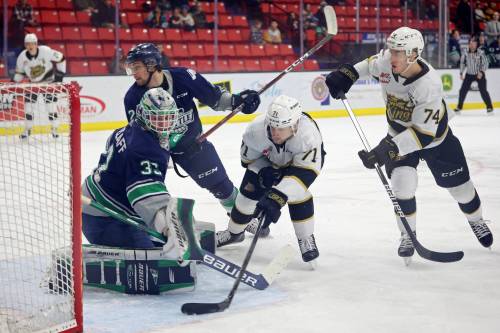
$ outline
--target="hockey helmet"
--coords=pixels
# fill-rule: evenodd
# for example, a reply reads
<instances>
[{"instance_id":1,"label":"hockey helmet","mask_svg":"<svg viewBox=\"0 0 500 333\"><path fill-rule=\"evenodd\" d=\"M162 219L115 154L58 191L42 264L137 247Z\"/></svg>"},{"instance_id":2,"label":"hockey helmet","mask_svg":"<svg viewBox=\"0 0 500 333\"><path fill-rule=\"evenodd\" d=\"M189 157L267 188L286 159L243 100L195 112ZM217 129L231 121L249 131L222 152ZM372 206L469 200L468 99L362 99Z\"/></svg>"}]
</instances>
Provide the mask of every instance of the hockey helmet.
<instances>
[{"instance_id":1,"label":"hockey helmet","mask_svg":"<svg viewBox=\"0 0 500 333\"><path fill-rule=\"evenodd\" d=\"M134 47L128 52L126 60L126 65L129 65L133 63L138 61L143 62L149 72L153 72L157 70L161 70L161 53L157 46L151 43L140 43ZM132 73L128 73L129 75Z\"/></svg>"},{"instance_id":2,"label":"hockey helmet","mask_svg":"<svg viewBox=\"0 0 500 333\"><path fill-rule=\"evenodd\" d=\"M388 49L392 50L405 51L407 57L409 57L415 52L418 58L420 57L424 47L424 40L422 34L418 30L407 27L400 27L391 33L387 40L387 45Z\"/></svg>"},{"instance_id":3,"label":"hockey helmet","mask_svg":"<svg viewBox=\"0 0 500 333\"><path fill-rule=\"evenodd\" d=\"M265 121L268 126L275 128L282 128L293 127L298 121L301 116L302 112L302 107L300 103L297 99L284 95L280 95L270 104L266 116Z\"/></svg>"},{"instance_id":4,"label":"hockey helmet","mask_svg":"<svg viewBox=\"0 0 500 333\"><path fill-rule=\"evenodd\" d=\"M38 41L36 34L32 33L29 33L25 35L24 41L25 45L27 43L37 43Z\"/></svg>"},{"instance_id":5,"label":"hockey helmet","mask_svg":"<svg viewBox=\"0 0 500 333\"><path fill-rule=\"evenodd\" d=\"M179 112L175 100L167 91L162 88L153 88L147 91L146 91L137 107L135 119L146 129L156 134L160 138L167 138L172 131L177 126L179 118Z\"/></svg>"}]
</instances>

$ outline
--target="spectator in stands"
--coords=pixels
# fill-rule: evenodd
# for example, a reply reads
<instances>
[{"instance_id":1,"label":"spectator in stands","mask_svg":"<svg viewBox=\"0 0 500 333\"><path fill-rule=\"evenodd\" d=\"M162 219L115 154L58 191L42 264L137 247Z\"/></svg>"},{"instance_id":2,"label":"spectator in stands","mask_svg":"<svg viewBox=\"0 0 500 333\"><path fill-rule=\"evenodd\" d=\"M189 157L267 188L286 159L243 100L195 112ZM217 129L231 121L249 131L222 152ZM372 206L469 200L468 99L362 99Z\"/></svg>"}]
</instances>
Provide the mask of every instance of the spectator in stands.
<instances>
[{"instance_id":1,"label":"spectator in stands","mask_svg":"<svg viewBox=\"0 0 500 333\"><path fill-rule=\"evenodd\" d=\"M170 62L168 56L165 54L163 44L157 44L157 46L160 52L161 56L161 64L160 64L162 69L166 69L170 67Z\"/></svg>"},{"instance_id":2,"label":"spectator in stands","mask_svg":"<svg viewBox=\"0 0 500 333\"><path fill-rule=\"evenodd\" d=\"M487 37L488 41L488 43L491 43L497 40L498 36L500 36L500 24L499 19L500 15L499 12L495 12L493 15L491 20L486 23L485 29L484 31Z\"/></svg>"},{"instance_id":3,"label":"spectator in stands","mask_svg":"<svg viewBox=\"0 0 500 333\"><path fill-rule=\"evenodd\" d=\"M461 48L459 43L460 39L460 34L458 30L454 29L450 37L449 42L448 54L450 67L455 68L457 68L459 65L461 54Z\"/></svg>"},{"instance_id":4,"label":"spectator in stands","mask_svg":"<svg viewBox=\"0 0 500 333\"><path fill-rule=\"evenodd\" d=\"M183 27L181 17L180 7L175 7L171 16L169 20L169 26L173 28L181 28Z\"/></svg>"},{"instance_id":5,"label":"spectator in stands","mask_svg":"<svg viewBox=\"0 0 500 333\"><path fill-rule=\"evenodd\" d=\"M260 20L256 20L252 23L251 28L251 33L250 40L251 38L251 43L256 44L264 44L263 34L262 27L262 23Z\"/></svg>"},{"instance_id":6,"label":"spectator in stands","mask_svg":"<svg viewBox=\"0 0 500 333\"><path fill-rule=\"evenodd\" d=\"M471 8L468 0L460 0L460 1L457 7L456 12L455 23L456 25L462 33L470 33L471 31Z\"/></svg>"},{"instance_id":7,"label":"spectator in stands","mask_svg":"<svg viewBox=\"0 0 500 333\"><path fill-rule=\"evenodd\" d=\"M496 40L491 43L488 47L488 51L490 58L490 63L491 67L500 67L500 35L499 35Z\"/></svg>"},{"instance_id":8,"label":"spectator in stands","mask_svg":"<svg viewBox=\"0 0 500 333\"><path fill-rule=\"evenodd\" d=\"M481 50L486 54L488 45L487 47L486 37L484 33L485 32L480 32L478 36L478 44L477 48Z\"/></svg>"},{"instance_id":9,"label":"spectator in stands","mask_svg":"<svg viewBox=\"0 0 500 333\"><path fill-rule=\"evenodd\" d=\"M325 1L321 1L318 10L314 15L317 20L318 24L318 27L322 27L321 28L326 30L326 20L325 16L323 12L325 6L327 6L327 2Z\"/></svg>"},{"instance_id":10,"label":"spectator in stands","mask_svg":"<svg viewBox=\"0 0 500 333\"><path fill-rule=\"evenodd\" d=\"M485 22L487 21L486 16L484 12L480 1L476 1L474 9L474 14L475 20L481 22Z\"/></svg>"},{"instance_id":11,"label":"spectator in stands","mask_svg":"<svg viewBox=\"0 0 500 333\"><path fill-rule=\"evenodd\" d=\"M91 19L92 24L97 27L114 28L115 26L115 16L116 8L114 5L112 0L97 0L96 11L92 14ZM120 17L119 20L120 23Z\"/></svg>"},{"instance_id":12,"label":"spectator in stands","mask_svg":"<svg viewBox=\"0 0 500 333\"><path fill-rule=\"evenodd\" d=\"M193 5L190 9L191 14L194 20L195 26L195 28L209 28L213 27L213 25L209 25L207 21L206 15L203 11L201 5L202 4L197 1L195 1L195 5Z\"/></svg>"},{"instance_id":13,"label":"spectator in stands","mask_svg":"<svg viewBox=\"0 0 500 333\"><path fill-rule=\"evenodd\" d=\"M299 46L300 42L300 22L295 12L291 12L288 17L287 20L287 26L289 27L291 36L291 41L290 39L291 44L295 47Z\"/></svg>"},{"instance_id":14,"label":"spectator in stands","mask_svg":"<svg viewBox=\"0 0 500 333\"><path fill-rule=\"evenodd\" d=\"M193 18L193 17L189 11L189 7L187 5L182 7L180 14L180 18L182 26L186 31L191 31L195 29L195 22Z\"/></svg>"},{"instance_id":15,"label":"spectator in stands","mask_svg":"<svg viewBox=\"0 0 500 333\"><path fill-rule=\"evenodd\" d=\"M189 4L188 0L170 0L170 1L172 8L177 8L175 7L182 8L184 6L189 6Z\"/></svg>"},{"instance_id":16,"label":"spectator in stands","mask_svg":"<svg viewBox=\"0 0 500 333\"><path fill-rule=\"evenodd\" d=\"M113 56L111 63L109 65L109 72L115 74L126 74L125 63L126 57L123 52L123 48L119 48L118 51L118 67L117 64L117 57Z\"/></svg>"},{"instance_id":17,"label":"spectator in stands","mask_svg":"<svg viewBox=\"0 0 500 333\"><path fill-rule=\"evenodd\" d=\"M318 25L318 20L312 12L311 9L311 4L307 3L304 8L303 11L304 25L304 29L315 29Z\"/></svg>"},{"instance_id":18,"label":"spectator in stands","mask_svg":"<svg viewBox=\"0 0 500 333\"><path fill-rule=\"evenodd\" d=\"M157 5L148 15L145 20L145 25L151 28L167 28L168 26L168 20L166 16L164 11Z\"/></svg>"},{"instance_id":19,"label":"spectator in stands","mask_svg":"<svg viewBox=\"0 0 500 333\"><path fill-rule=\"evenodd\" d=\"M496 2L490 1L492 2L486 3L486 7L484 8L484 12L487 20L491 20L493 17L494 13L498 11L496 7Z\"/></svg>"},{"instance_id":20,"label":"spectator in stands","mask_svg":"<svg viewBox=\"0 0 500 333\"><path fill-rule=\"evenodd\" d=\"M272 20L270 25L268 29L264 32L263 38L265 42L273 44L278 44L282 43L281 32L278 27L278 23L276 20Z\"/></svg>"},{"instance_id":21,"label":"spectator in stands","mask_svg":"<svg viewBox=\"0 0 500 333\"><path fill-rule=\"evenodd\" d=\"M170 0L157 0L156 2L156 6L159 6L162 10L163 11L169 11L173 8L172 7Z\"/></svg>"},{"instance_id":22,"label":"spectator in stands","mask_svg":"<svg viewBox=\"0 0 500 333\"><path fill-rule=\"evenodd\" d=\"M19 0L16 4L14 8L13 15L14 24L19 25L23 31L22 35L24 35L24 27L29 26L34 26L38 25L36 21L33 17L33 12L32 5L28 4L26 0Z\"/></svg>"},{"instance_id":23,"label":"spectator in stands","mask_svg":"<svg viewBox=\"0 0 500 333\"><path fill-rule=\"evenodd\" d=\"M426 13L426 18L430 20L435 20L438 16L438 11L435 3L431 3L427 6Z\"/></svg>"},{"instance_id":24,"label":"spectator in stands","mask_svg":"<svg viewBox=\"0 0 500 333\"><path fill-rule=\"evenodd\" d=\"M90 13L94 13L96 10L96 1L94 0L73 0L73 3L75 10L80 11L85 11Z\"/></svg>"}]
</instances>

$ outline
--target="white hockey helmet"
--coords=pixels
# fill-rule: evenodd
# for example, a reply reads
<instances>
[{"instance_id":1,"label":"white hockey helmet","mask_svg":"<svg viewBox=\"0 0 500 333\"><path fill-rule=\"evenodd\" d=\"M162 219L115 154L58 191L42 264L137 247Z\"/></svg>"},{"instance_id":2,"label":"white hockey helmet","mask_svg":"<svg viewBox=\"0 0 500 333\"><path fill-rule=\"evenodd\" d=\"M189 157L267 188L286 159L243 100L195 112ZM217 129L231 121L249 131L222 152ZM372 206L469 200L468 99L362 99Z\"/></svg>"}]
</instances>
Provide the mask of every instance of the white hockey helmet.
<instances>
[{"instance_id":1,"label":"white hockey helmet","mask_svg":"<svg viewBox=\"0 0 500 333\"><path fill-rule=\"evenodd\" d=\"M25 35L24 41L25 45L27 43L37 43L38 41L36 34L32 33L29 33Z\"/></svg>"},{"instance_id":2,"label":"white hockey helmet","mask_svg":"<svg viewBox=\"0 0 500 333\"><path fill-rule=\"evenodd\" d=\"M266 116L265 121L268 126L275 128L285 128L294 126L298 121L301 116L302 112L302 107L300 103L297 99L284 95L280 95L270 104Z\"/></svg>"},{"instance_id":3,"label":"white hockey helmet","mask_svg":"<svg viewBox=\"0 0 500 333\"><path fill-rule=\"evenodd\" d=\"M387 40L387 45L388 49L396 50L401 51L405 51L407 57L409 57L415 52L418 58L420 57L424 47L424 40L422 34L418 30L407 27L400 27L391 33Z\"/></svg>"},{"instance_id":4,"label":"white hockey helmet","mask_svg":"<svg viewBox=\"0 0 500 333\"><path fill-rule=\"evenodd\" d=\"M137 121L147 129L157 134L159 138L166 138L178 124L179 116L179 112L174 98L166 91L162 88L153 88L147 91L146 91L137 107L136 116Z\"/></svg>"}]
</instances>

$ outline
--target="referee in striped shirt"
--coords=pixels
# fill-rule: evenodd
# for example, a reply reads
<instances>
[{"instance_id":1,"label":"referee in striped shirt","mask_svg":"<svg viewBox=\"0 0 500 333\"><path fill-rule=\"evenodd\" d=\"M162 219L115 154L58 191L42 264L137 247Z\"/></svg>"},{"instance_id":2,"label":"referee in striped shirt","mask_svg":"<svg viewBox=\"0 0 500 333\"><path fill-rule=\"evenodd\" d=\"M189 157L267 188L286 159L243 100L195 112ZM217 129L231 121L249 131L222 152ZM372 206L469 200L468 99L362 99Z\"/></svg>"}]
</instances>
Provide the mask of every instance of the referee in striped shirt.
<instances>
[{"instance_id":1,"label":"referee in striped shirt","mask_svg":"<svg viewBox=\"0 0 500 333\"><path fill-rule=\"evenodd\" d=\"M488 66L488 60L483 50L478 48L478 42L476 38L471 38L469 42L469 49L462 54L460 61L460 77L463 82L459 92L459 100L455 112L460 112L463 107L463 103L473 81L477 81L481 96L487 108L487 112L489 113L493 112L493 108L490 96L486 87L486 83L485 72ZM463 74L466 67L466 71L465 78Z\"/></svg>"}]
</instances>

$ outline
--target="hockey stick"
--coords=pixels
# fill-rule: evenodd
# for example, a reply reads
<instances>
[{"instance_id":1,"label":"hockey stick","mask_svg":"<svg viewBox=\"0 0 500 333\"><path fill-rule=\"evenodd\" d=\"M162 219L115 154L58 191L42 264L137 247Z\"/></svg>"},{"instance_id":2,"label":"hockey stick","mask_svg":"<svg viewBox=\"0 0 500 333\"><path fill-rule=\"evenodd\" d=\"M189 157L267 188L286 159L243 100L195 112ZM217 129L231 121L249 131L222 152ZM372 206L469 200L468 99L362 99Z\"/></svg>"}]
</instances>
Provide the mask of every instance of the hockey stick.
<instances>
[{"instance_id":1,"label":"hockey stick","mask_svg":"<svg viewBox=\"0 0 500 333\"><path fill-rule=\"evenodd\" d=\"M399 217L417 252L422 258L433 261L445 263L458 261L462 259L464 255L464 251L450 252L447 253L431 251L420 244L415 235L412 231L407 220L389 183L386 177L377 162L375 168L383 184L385 189L391 200L395 210ZM361 140L366 151L370 151L371 149L366 137L352 110L352 109L344 94L342 94L341 99L357 132L358 135Z\"/></svg>"},{"instance_id":2,"label":"hockey stick","mask_svg":"<svg viewBox=\"0 0 500 333\"><path fill-rule=\"evenodd\" d=\"M217 255L209 252L201 248L195 238L191 224L182 224L188 229L185 233L188 238L190 256L186 260L196 260L209 267L232 278L236 278L243 271L239 266ZM262 290L267 288L288 264L292 257L293 251L289 245L282 248L276 257L269 263L261 274L257 274L244 270L241 277L242 282L258 290ZM145 232L159 242L165 244L167 240L164 235L148 227L139 219L128 217L105 206L87 197L82 196L82 203L86 204L124 223L132 226ZM187 213L194 203L194 200L184 199L189 204L180 208L183 218L193 218Z\"/></svg>"},{"instance_id":3,"label":"hockey stick","mask_svg":"<svg viewBox=\"0 0 500 333\"><path fill-rule=\"evenodd\" d=\"M243 262L242 267L237 277L234 282L233 286L228 295L222 302L216 303L186 303L182 305L181 310L184 313L189 315L198 314L206 314L210 313L221 312L225 310L229 307L241 281L242 276L242 272L245 271L249 263L259 237L258 236L262 228L262 225L265 217L262 213L258 218L258 226L254 237L248 250Z\"/></svg>"},{"instance_id":4,"label":"hockey stick","mask_svg":"<svg viewBox=\"0 0 500 333\"><path fill-rule=\"evenodd\" d=\"M327 34L316 44L299 58L258 91L259 96L260 95L265 92L285 75L290 72L312 55L330 40L333 36L337 34L337 19L333 7L329 6L325 6L324 11L327 27ZM217 129L242 110L243 105L240 105L220 121L213 126L206 132L197 138L197 144L202 142Z\"/></svg>"}]
</instances>

